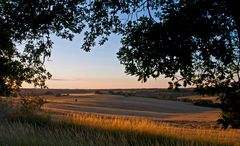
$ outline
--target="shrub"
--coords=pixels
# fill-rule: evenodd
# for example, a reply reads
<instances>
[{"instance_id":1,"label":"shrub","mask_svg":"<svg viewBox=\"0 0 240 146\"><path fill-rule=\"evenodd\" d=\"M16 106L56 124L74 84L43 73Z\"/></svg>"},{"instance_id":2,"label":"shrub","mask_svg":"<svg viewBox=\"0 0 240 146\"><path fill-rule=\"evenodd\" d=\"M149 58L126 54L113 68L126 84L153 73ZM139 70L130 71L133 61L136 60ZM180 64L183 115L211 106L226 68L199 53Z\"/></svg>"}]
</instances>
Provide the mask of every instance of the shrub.
<instances>
[{"instance_id":1,"label":"shrub","mask_svg":"<svg viewBox=\"0 0 240 146\"><path fill-rule=\"evenodd\" d=\"M21 112L22 112L26 114L30 114L35 112L41 110L42 106L46 103L46 99L45 101L42 97L36 96L22 96L21 99L21 104L20 108Z\"/></svg>"},{"instance_id":2,"label":"shrub","mask_svg":"<svg viewBox=\"0 0 240 146\"><path fill-rule=\"evenodd\" d=\"M54 93L50 91L48 91L43 94L45 95L54 95Z\"/></svg>"},{"instance_id":3,"label":"shrub","mask_svg":"<svg viewBox=\"0 0 240 146\"><path fill-rule=\"evenodd\" d=\"M108 93L110 94L114 94L115 92L111 90L110 89Z\"/></svg>"},{"instance_id":4,"label":"shrub","mask_svg":"<svg viewBox=\"0 0 240 146\"><path fill-rule=\"evenodd\" d=\"M97 91L96 89L95 94L104 94L102 91L98 90Z\"/></svg>"},{"instance_id":5,"label":"shrub","mask_svg":"<svg viewBox=\"0 0 240 146\"><path fill-rule=\"evenodd\" d=\"M195 105L209 107L218 107L218 104L213 102L212 100L207 100L203 99L205 100L201 99L196 99L198 100L192 100L192 103Z\"/></svg>"},{"instance_id":6,"label":"shrub","mask_svg":"<svg viewBox=\"0 0 240 146\"><path fill-rule=\"evenodd\" d=\"M193 102L192 99L186 98L181 98L180 101L185 102L191 102L192 103Z\"/></svg>"},{"instance_id":7,"label":"shrub","mask_svg":"<svg viewBox=\"0 0 240 146\"><path fill-rule=\"evenodd\" d=\"M220 105L221 111L222 109L221 117L218 121L219 124L222 124L223 128L227 129L230 125L232 128L236 128L240 129L240 83L234 83L231 88L229 88L225 89L225 94L220 95L221 104Z\"/></svg>"},{"instance_id":8,"label":"shrub","mask_svg":"<svg viewBox=\"0 0 240 146\"><path fill-rule=\"evenodd\" d=\"M125 95L126 96L134 96L134 94L130 92L126 92Z\"/></svg>"},{"instance_id":9,"label":"shrub","mask_svg":"<svg viewBox=\"0 0 240 146\"><path fill-rule=\"evenodd\" d=\"M8 119L9 120L18 120L22 121L26 120L31 119L34 121L39 121L39 113L41 116L45 116L45 112L43 112L42 107L46 102L42 97L32 96L22 96L19 98L14 98L8 97L2 98L2 101L1 101L3 108L4 118Z\"/></svg>"},{"instance_id":10,"label":"shrub","mask_svg":"<svg viewBox=\"0 0 240 146\"><path fill-rule=\"evenodd\" d=\"M59 97L63 96L62 95L61 93L58 93L54 96Z\"/></svg>"}]
</instances>

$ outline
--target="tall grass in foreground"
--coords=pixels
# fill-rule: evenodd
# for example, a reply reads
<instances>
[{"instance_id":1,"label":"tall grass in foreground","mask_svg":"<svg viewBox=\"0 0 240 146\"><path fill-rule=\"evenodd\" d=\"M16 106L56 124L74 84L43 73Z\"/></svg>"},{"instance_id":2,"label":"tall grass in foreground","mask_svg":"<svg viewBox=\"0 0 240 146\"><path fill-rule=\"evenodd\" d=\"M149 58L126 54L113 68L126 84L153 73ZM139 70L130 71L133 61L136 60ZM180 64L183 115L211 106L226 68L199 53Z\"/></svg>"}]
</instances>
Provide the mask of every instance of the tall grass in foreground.
<instances>
[{"instance_id":1,"label":"tall grass in foreground","mask_svg":"<svg viewBox=\"0 0 240 146\"><path fill-rule=\"evenodd\" d=\"M116 116L105 116L89 114L73 114L61 116L53 115L52 120L36 118L37 122L32 119L5 121L0 122L0 145L42 145L46 146L50 145L55 146L106 146L148 146L152 145L161 146L209 146L238 145L240 133L239 131L231 130L226 131L209 129L190 129L173 127L165 123L161 123L148 120L133 118L128 118Z\"/></svg>"},{"instance_id":2,"label":"tall grass in foreground","mask_svg":"<svg viewBox=\"0 0 240 146\"><path fill-rule=\"evenodd\" d=\"M195 129L191 128L184 128L176 127L172 126L167 123L165 123L144 118L137 118L122 116L107 116L96 114L83 114L85 113L79 114L69 114L64 116L60 116L58 119L62 122L66 123L66 122L72 125L83 125L89 127L106 130L111 131L117 131L132 132L145 135L158 136L168 137L194 142L218 143L239 144L240 146L240 130L235 130L231 129L229 130L213 129L199 128Z\"/></svg>"}]
</instances>

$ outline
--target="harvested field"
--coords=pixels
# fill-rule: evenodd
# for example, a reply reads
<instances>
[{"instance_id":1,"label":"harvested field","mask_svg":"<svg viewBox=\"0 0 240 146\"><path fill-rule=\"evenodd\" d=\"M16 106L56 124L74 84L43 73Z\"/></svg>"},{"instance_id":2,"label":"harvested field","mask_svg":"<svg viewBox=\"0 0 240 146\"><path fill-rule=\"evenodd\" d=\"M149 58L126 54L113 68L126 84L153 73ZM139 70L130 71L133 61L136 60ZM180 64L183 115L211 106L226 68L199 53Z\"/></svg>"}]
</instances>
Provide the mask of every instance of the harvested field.
<instances>
[{"instance_id":1,"label":"harvested field","mask_svg":"<svg viewBox=\"0 0 240 146\"><path fill-rule=\"evenodd\" d=\"M68 96L57 97L51 96L47 96L49 103L45 105L46 109L61 113L89 113L105 115L115 115L124 116L145 118L164 121L168 121L174 123L180 123L184 125L196 125L193 123L205 125L204 124L213 126L218 118L220 110L216 108L214 108L195 106L190 103L176 101L162 100L150 98L130 96L111 95L87 93L88 94L71 94Z\"/></svg>"}]
</instances>

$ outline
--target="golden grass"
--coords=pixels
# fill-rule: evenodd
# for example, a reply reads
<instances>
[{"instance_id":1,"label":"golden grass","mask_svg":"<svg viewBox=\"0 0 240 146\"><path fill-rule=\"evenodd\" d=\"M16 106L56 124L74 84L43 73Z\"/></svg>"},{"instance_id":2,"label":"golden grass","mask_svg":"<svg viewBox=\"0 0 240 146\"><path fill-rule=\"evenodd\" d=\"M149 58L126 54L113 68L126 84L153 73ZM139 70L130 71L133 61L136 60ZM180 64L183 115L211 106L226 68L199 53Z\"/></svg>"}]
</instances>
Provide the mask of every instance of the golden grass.
<instances>
[{"instance_id":1,"label":"golden grass","mask_svg":"<svg viewBox=\"0 0 240 146\"><path fill-rule=\"evenodd\" d=\"M188 96L178 97L176 98L181 100L182 99L198 100L200 99L201 100L213 100L211 101L215 102L219 103L220 102L218 98L218 96L211 96L205 95L207 96L195 95L191 95L193 96Z\"/></svg>"},{"instance_id":2,"label":"golden grass","mask_svg":"<svg viewBox=\"0 0 240 146\"><path fill-rule=\"evenodd\" d=\"M160 146L222 146L239 145L240 141L240 131L238 130L202 129L181 128L172 126L167 123L142 118L121 116L108 116L104 115L83 113L79 114L68 114L62 115L51 113L51 119L45 119L38 115L27 117L24 119L11 121L0 121L0 145L44 145L75 146L77 145L82 146L86 146L90 145L95 146L148 146L153 145Z\"/></svg>"},{"instance_id":3,"label":"golden grass","mask_svg":"<svg viewBox=\"0 0 240 146\"><path fill-rule=\"evenodd\" d=\"M90 145L94 146L97 145L101 146L108 145L118 146L133 145L147 146L152 145L162 145L166 146L170 145L183 146L201 146L232 145L240 145L240 131L231 129L227 130L216 129L198 128L195 129L191 128L176 127L166 123L144 118L126 116L122 116L81 113L57 114L49 112L51 116L51 120L42 120L38 117L28 117L29 122L16 121L12 122L6 121L0 122L0 145L67 145L65 146L80 145L86 146ZM37 124L31 121L37 121Z\"/></svg>"},{"instance_id":4,"label":"golden grass","mask_svg":"<svg viewBox=\"0 0 240 146\"><path fill-rule=\"evenodd\" d=\"M240 143L240 131L231 129L227 130L215 129L195 128L197 129L189 128L184 128L176 127L172 126L167 123L160 122L147 119L139 118L127 118L123 116L106 116L95 114L82 113L80 114L70 114L56 117L54 118L62 122L69 122L75 125L82 125L90 127L113 131L128 131L148 134L156 136L163 136L161 135L167 136L174 137L182 139L191 140L196 140L221 143L224 142L229 143L233 143L236 145Z\"/></svg>"}]
</instances>

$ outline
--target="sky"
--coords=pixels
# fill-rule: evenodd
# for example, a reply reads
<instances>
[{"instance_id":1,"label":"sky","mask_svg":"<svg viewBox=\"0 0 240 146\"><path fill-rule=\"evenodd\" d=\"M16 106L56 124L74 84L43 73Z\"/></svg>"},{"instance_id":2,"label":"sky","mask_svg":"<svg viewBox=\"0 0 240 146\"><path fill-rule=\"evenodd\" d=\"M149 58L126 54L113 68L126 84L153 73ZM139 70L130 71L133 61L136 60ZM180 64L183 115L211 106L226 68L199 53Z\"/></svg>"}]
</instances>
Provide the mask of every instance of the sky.
<instances>
[{"instance_id":1,"label":"sky","mask_svg":"<svg viewBox=\"0 0 240 146\"><path fill-rule=\"evenodd\" d=\"M161 77L157 79L149 79L146 83L142 83L138 81L136 76L132 76L128 75L124 72L124 66L120 64L116 54L121 46L120 40L120 36L114 35L110 36L109 40L105 44L101 46L98 45L92 48L91 52L86 52L80 49L83 39L82 35L78 35L71 41L66 40L53 36L52 39L54 43L51 56L47 62L46 60L45 66L49 72L53 75L51 80L48 80L46 83L49 88L68 89L104 89L145 88L167 88L169 79L165 79ZM33 86L25 83L22 87L28 88L32 88Z\"/></svg>"}]
</instances>

